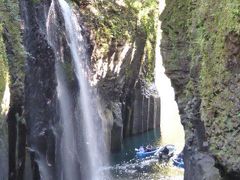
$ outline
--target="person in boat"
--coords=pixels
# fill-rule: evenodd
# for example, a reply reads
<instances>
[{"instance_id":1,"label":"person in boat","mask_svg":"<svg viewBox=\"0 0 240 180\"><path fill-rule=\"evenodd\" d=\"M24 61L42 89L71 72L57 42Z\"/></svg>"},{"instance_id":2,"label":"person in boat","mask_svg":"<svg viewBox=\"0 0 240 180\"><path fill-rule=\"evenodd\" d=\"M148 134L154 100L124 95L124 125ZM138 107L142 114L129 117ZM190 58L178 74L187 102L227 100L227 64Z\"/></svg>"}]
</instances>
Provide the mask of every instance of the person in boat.
<instances>
[{"instance_id":1,"label":"person in boat","mask_svg":"<svg viewBox=\"0 0 240 180\"><path fill-rule=\"evenodd\" d=\"M169 149L165 146L162 152L163 154L168 155L169 153Z\"/></svg>"},{"instance_id":2,"label":"person in boat","mask_svg":"<svg viewBox=\"0 0 240 180\"><path fill-rule=\"evenodd\" d=\"M153 146L149 144L146 146L146 150L144 151L149 152L153 150Z\"/></svg>"},{"instance_id":3,"label":"person in boat","mask_svg":"<svg viewBox=\"0 0 240 180\"><path fill-rule=\"evenodd\" d=\"M168 154L169 156L169 149L165 146L163 150L159 153L159 160L161 160L165 159L165 160L169 158Z\"/></svg>"},{"instance_id":4,"label":"person in boat","mask_svg":"<svg viewBox=\"0 0 240 180\"><path fill-rule=\"evenodd\" d=\"M144 148L145 147L141 146L140 145L139 152L145 152Z\"/></svg>"}]
</instances>

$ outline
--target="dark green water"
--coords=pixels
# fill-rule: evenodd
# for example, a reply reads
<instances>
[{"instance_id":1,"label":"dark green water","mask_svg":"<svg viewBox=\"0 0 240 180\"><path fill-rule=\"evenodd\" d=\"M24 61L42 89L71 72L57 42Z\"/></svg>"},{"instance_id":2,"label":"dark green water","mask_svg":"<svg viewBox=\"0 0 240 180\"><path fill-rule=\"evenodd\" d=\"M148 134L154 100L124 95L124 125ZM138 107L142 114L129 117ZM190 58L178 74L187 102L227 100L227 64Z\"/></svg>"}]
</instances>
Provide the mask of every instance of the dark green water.
<instances>
[{"instance_id":1,"label":"dark green water","mask_svg":"<svg viewBox=\"0 0 240 180\"><path fill-rule=\"evenodd\" d=\"M136 135L132 137L126 138L123 143L123 147L121 152L115 153L113 153L112 152L110 161L112 165L130 161L130 160L134 159L135 155L135 148L138 148L143 145L144 146L145 146L149 144L156 146L155 145L159 144L160 138L160 129L156 129L142 134L140 135Z\"/></svg>"}]
</instances>

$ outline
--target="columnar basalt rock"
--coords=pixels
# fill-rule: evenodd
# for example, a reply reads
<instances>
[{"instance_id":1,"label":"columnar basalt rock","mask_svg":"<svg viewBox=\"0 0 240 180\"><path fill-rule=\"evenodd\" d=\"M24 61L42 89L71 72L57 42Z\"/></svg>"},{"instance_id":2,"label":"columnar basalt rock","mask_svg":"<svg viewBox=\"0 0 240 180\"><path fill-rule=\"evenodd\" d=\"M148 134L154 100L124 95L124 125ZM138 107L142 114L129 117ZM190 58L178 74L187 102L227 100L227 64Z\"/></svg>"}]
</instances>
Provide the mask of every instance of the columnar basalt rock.
<instances>
[{"instance_id":1,"label":"columnar basalt rock","mask_svg":"<svg viewBox=\"0 0 240 180\"><path fill-rule=\"evenodd\" d=\"M91 58L91 63L93 74L93 83L97 89L99 97L99 101L106 103L104 106L98 106L98 110L101 114L100 117L108 129L106 133L109 137L109 145L112 151L119 151L124 137L142 133L155 128L160 128L160 99L153 82L154 56L153 54L155 45L155 29L153 28L151 32L147 32L144 25L140 25L141 20L138 17L137 13L134 9L132 1L126 1L126 4L109 1L100 2L96 1L89 4L83 7L80 6L80 12L83 23L87 28L86 33L89 37L93 50ZM153 17L151 13L155 10L149 12L148 17ZM151 27L155 27L154 21ZM153 4L152 7L158 6Z\"/></svg>"},{"instance_id":2,"label":"columnar basalt rock","mask_svg":"<svg viewBox=\"0 0 240 180\"><path fill-rule=\"evenodd\" d=\"M126 43L125 48L121 46L112 52L116 54L108 60L109 64L114 63L113 72L110 66L106 67L107 71L106 76L101 79L98 83L97 86L99 94L104 101L107 105L105 110L100 110L102 112L106 112L111 113L113 118L110 120L103 118L103 122L107 122L109 129L107 130L112 132L106 134L111 134L110 143L112 151L117 151L121 149L121 144L124 137L132 136L133 135L142 133L152 129L160 127L160 99L154 85L150 85L142 76L141 72L143 68L142 64L144 59L144 39L143 42L135 42L139 44L134 47L127 44ZM128 47L127 53L122 57L116 53L121 54L123 49L127 48ZM114 73L114 69L117 69L117 66L119 66L119 73ZM99 107L101 109L104 107Z\"/></svg>"}]
</instances>

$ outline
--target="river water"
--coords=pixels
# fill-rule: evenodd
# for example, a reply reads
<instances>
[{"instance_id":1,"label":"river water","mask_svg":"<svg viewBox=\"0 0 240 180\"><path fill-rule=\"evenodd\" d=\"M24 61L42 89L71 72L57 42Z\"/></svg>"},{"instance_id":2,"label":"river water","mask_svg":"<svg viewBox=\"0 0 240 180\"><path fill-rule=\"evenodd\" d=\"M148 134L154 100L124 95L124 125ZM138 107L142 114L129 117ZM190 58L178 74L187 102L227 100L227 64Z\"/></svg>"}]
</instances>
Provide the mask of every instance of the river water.
<instances>
[{"instance_id":1,"label":"river water","mask_svg":"<svg viewBox=\"0 0 240 180\"><path fill-rule=\"evenodd\" d=\"M150 131L143 134L131 137L125 139L123 143L123 148L121 152L111 154L110 162L111 164L110 171L112 175L112 179L121 180L130 180L128 179L138 180L183 180L183 170L172 166L171 162L169 163L159 163L157 159L152 158L148 158L140 160L135 157L135 149L142 145L146 146L146 145L150 144L156 146L160 145L160 134L159 129Z\"/></svg>"}]
</instances>

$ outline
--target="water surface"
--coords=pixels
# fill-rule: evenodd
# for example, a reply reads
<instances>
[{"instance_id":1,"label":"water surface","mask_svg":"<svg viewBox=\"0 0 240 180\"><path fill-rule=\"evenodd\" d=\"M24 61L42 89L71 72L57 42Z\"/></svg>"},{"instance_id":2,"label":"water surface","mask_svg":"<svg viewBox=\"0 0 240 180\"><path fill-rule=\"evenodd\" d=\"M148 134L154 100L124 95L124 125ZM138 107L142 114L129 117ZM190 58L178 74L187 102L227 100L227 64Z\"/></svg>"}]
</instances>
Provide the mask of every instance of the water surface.
<instances>
[{"instance_id":1,"label":"water surface","mask_svg":"<svg viewBox=\"0 0 240 180\"><path fill-rule=\"evenodd\" d=\"M111 154L111 165L110 170L112 174L112 180L130 180L128 179L137 180L183 180L183 170L172 166L171 163L159 163L157 159L152 157L143 159L137 159L135 156L135 150L133 149L140 147L141 145L145 146L149 144L156 146L159 146L160 142L160 130L156 129L136 136L130 137L125 139L123 143L123 148L121 152Z\"/></svg>"}]
</instances>

